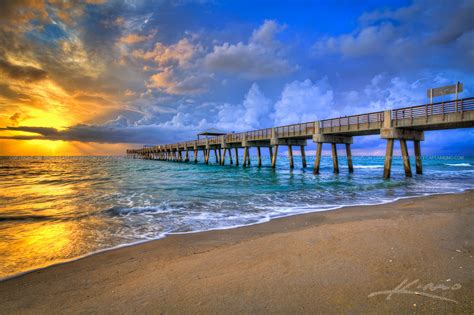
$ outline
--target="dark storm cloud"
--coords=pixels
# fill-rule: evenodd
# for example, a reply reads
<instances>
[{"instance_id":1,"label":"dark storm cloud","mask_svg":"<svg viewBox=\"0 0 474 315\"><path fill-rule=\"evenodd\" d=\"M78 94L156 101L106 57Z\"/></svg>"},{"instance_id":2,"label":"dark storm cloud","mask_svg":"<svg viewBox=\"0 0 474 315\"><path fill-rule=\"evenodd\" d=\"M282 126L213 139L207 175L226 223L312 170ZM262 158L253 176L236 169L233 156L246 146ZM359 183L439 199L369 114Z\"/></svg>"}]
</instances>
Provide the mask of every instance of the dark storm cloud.
<instances>
[{"instance_id":1,"label":"dark storm cloud","mask_svg":"<svg viewBox=\"0 0 474 315\"><path fill-rule=\"evenodd\" d=\"M118 119L110 125L77 125L61 130L53 128L23 126L0 128L0 131L19 131L33 133L36 135L0 136L0 139L21 140L54 140L87 142L106 143L134 143L153 144L164 143L173 141L177 138L182 138L189 139L195 132L195 130L180 130L171 126L156 125L142 126L125 126L126 123Z\"/></svg>"},{"instance_id":2,"label":"dark storm cloud","mask_svg":"<svg viewBox=\"0 0 474 315\"><path fill-rule=\"evenodd\" d=\"M32 82L33 81L38 81L47 78L47 72L41 69L36 68L31 66L21 66L12 64L5 60L0 59L0 71L9 76L10 78Z\"/></svg>"}]
</instances>

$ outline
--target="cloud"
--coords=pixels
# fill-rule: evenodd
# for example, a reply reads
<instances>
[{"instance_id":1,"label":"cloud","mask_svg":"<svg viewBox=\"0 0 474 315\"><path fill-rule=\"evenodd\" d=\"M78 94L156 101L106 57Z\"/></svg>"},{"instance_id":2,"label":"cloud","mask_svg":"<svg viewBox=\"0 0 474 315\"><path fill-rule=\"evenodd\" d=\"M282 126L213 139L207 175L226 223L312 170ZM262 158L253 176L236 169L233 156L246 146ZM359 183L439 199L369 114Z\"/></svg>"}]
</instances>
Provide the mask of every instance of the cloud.
<instances>
[{"instance_id":1,"label":"cloud","mask_svg":"<svg viewBox=\"0 0 474 315\"><path fill-rule=\"evenodd\" d=\"M150 38L147 36L136 34L131 33L121 37L119 40L120 43L132 45L133 44L140 43Z\"/></svg>"},{"instance_id":2,"label":"cloud","mask_svg":"<svg viewBox=\"0 0 474 315\"><path fill-rule=\"evenodd\" d=\"M230 131L244 131L263 128L271 126L271 120L270 115L273 108L271 100L264 96L257 84L253 83L249 90L246 94L242 103L237 105L233 105L228 103L223 104L219 107L217 115L218 119L217 123L215 125L220 129Z\"/></svg>"},{"instance_id":3,"label":"cloud","mask_svg":"<svg viewBox=\"0 0 474 315\"><path fill-rule=\"evenodd\" d=\"M27 0L5 0L0 2L0 19L12 23L23 23L32 19L35 18L45 21L48 16L48 13L46 9L45 1Z\"/></svg>"},{"instance_id":4,"label":"cloud","mask_svg":"<svg viewBox=\"0 0 474 315\"><path fill-rule=\"evenodd\" d=\"M27 127L25 126L0 128L0 131L18 131L34 133L37 135L0 136L0 139L19 140L41 140L64 141L94 142L99 143L136 143L147 144L164 143L188 136L187 130L181 130L175 126L167 125L131 126L123 125L123 117L119 117L119 119L109 125L90 125L80 124L61 130L53 128L39 127Z\"/></svg>"},{"instance_id":5,"label":"cloud","mask_svg":"<svg viewBox=\"0 0 474 315\"><path fill-rule=\"evenodd\" d=\"M333 91L329 86L325 78L315 83L308 79L303 81L294 81L285 85L282 92L279 100L275 103L273 116L275 125L285 125L297 123L314 121L322 118L326 118L332 114L334 103Z\"/></svg>"},{"instance_id":6,"label":"cloud","mask_svg":"<svg viewBox=\"0 0 474 315\"><path fill-rule=\"evenodd\" d=\"M9 118L16 127L20 121L21 117L21 113L17 112L16 112Z\"/></svg>"},{"instance_id":7,"label":"cloud","mask_svg":"<svg viewBox=\"0 0 474 315\"><path fill-rule=\"evenodd\" d=\"M327 36L317 40L312 47L312 52L316 58L333 55L340 56L346 59L366 58L372 66L380 68L385 67L408 71L417 68L436 68L449 66L464 69L474 67L473 57L474 43L470 34L474 29L474 1L461 1L455 2L443 1L417 0L408 6L392 10L367 12L359 18L359 27L352 32L335 36ZM456 16L452 19L446 19L446 16Z\"/></svg>"},{"instance_id":8,"label":"cloud","mask_svg":"<svg viewBox=\"0 0 474 315\"><path fill-rule=\"evenodd\" d=\"M272 20L266 20L258 29L254 31L247 44L240 42L236 44L225 43L219 46L214 46L213 51L205 56L204 61L204 65L210 70L237 74L246 79L258 79L285 75L295 71L299 66L293 65L283 56L284 52L281 47L281 43L275 39L275 36L285 28Z\"/></svg>"},{"instance_id":9,"label":"cloud","mask_svg":"<svg viewBox=\"0 0 474 315\"><path fill-rule=\"evenodd\" d=\"M190 95L204 93L208 88L208 84L212 79L212 74L207 73L203 73L196 62L196 57L203 52L203 47L198 44L194 44L187 38L183 38L175 43L170 45L166 45L160 42L156 43L152 49L147 51L138 49L132 52L132 56L136 59L146 62L151 62L151 66L147 64L143 68L147 70L153 69L159 71L150 75L146 87L150 89L156 89L165 93L177 95L186 94Z\"/></svg>"},{"instance_id":10,"label":"cloud","mask_svg":"<svg viewBox=\"0 0 474 315\"><path fill-rule=\"evenodd\" d=\"M179 76L173 68L174 67L167 67L161 72L151 75L148 82L147 87L157 89L163 92L170 94L197 94L202 93L207 90L208 86L208 82L212 79L212 76L207 74L199 75L190 74L184 78L180 80Z\"/></svg>"},{"instance_id":11,"label":"cloud","mask_svg":"<svg viewBox=\"0 0 474 315\"><path fill-rule=\"evenodd\" d=\"M188 67L190 62L197 53L201 52L203 48L199 45L195 45L190 42L188 38L183 38L176 43L167 46L159 42L155 44L153 49L148 51L140 50L134 50L132 53L133 57L142 59L148 61L153 61L157 66L162 67L171 66L169 65L175 64L181 67Z\"/></svg>"},{"instance_id":12,"label":"cloud","mask_svg":"<svg viewBox=\"0 0 474 315\"><path fill-rule=\"evenodd\" d=\"M5 60L0 59L0 72L2 72L6 75L13 79L21 80L30 82L42 80L47 78L47 72L41 69L36 68L31 66L26 66L16 65L9 62Z\"/></svg>"},{"instance_id":13,"label":"cloud","mask_svg":"<svg viewBox=\"0 0 474 315\"><path fill-rule=\"evenodd\" d=\"M329 53L339 53L345 57L357 57L380 54L385 52L385 48L389 45L391 45L391 41L397 40L394 27L391 23L386 23L379 26L369 26L354 34L346 35L342 35L336 38L330 37L319 41L314 44L313 49L314 53L318 55L323 55ZM398 39L398 44L402 44L403 39Z\"/></svg>"}]
</instances>

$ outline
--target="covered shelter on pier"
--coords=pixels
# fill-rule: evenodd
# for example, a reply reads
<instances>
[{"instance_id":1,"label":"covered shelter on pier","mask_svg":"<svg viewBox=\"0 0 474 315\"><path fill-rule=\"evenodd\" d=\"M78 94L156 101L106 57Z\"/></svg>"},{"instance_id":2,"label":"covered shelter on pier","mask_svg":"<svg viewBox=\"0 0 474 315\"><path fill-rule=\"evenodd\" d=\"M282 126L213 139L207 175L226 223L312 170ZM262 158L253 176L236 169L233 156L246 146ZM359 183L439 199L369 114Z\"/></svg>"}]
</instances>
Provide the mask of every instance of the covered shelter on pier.
<instances>
[{"instance_id":1,"label":"covered shelter on pier","mask_svg":"<svg viewBox=\"0 0 474 315\"><path fill-rule=\"evenodd\" d=\"M197 134L198 140L202 137L208 138L209 137L214 137L224 135L228 134L227 133L223 131L219 130L215 128L211 128L209 129L204 131Z\"/></svg>"}]
</instances>

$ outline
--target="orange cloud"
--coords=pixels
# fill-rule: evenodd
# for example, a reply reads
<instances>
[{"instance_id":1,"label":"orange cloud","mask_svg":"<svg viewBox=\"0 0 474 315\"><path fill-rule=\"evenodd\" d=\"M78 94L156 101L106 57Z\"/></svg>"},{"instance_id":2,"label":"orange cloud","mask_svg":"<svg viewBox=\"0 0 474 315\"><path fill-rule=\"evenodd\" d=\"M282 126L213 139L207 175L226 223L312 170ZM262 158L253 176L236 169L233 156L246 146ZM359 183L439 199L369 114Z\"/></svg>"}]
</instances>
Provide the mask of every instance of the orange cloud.
<instances>
[{"instance_id":1,"label":"orange cloud","mask_svg":"<svg viewBox=\"0 0 474 315\"><path fill-rule=\"evenodd\" d=\"M146 40L150 37L147 36L135 34L129 34L124 36L119 39L119 42L125 44L135 44Z\"/></svg>"},{"instance_id":2,"label":"orange cloud","mask_svg":"<svg viewBox=\"0 0 474 315\"><path fill-rule=\"evenodd\" d=\"M204 49L199 45L194 45L186 38L181 39L181 40L174 44L167 46L161 43L156 43L152 51L134 50L131 55L136 58L154 62L161 66L169 65L173 63L177 63L181 67L185 67L189 66L189 61L199 52Z\"/></svg>"},{"instance_id":3,"label":"orange cloud","mask_svg":"<svg viewBox=\"0 0 474 315\"><path fill-rule=\"evenodd\" d=\"M9 119L11 120L14 126L17 126L20 121L21 115L21 113L17 112L15 112Z\"/></svg>"}]
</instances>

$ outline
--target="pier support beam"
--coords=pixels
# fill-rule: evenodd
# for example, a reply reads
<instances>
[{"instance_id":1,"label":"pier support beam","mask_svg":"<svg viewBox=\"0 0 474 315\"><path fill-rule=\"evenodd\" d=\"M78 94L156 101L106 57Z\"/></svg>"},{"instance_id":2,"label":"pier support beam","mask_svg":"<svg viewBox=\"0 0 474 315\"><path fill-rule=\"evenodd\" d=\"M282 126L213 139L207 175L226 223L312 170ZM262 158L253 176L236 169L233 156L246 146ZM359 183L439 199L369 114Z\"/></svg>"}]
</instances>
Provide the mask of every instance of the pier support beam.
<instances>
[{"instance_id":1,"label":"pier support beam","mask_svg":"<svg viewBox=\"0 0 474 315\"><path fill-rule=\"evenodd\" d=\"M206 164L208 164L209 160L210 153L210 149L204 149L205 163Z\"/></svg>"},{"instance_id":2,"label":"pier support beam","mask_svg":"<svg viewBox=\"0 0 474 315\"><path fill-rule=\"evenodd\" d=\"M315 163L314 167L313 174L319 174L320 164L322 152L322 147L323 143L319 142L317 143L317 147L315 159Z\"/></svg>"},{"instance_id":3,"label":"pier support beam","mask_svg":"<svg viewBox=\"0 0 474 315\"><path fill-rule=\"evenodd\" d=\"M387 144L385 157L384 168L384 179L386 179L390 178L391 169L393 154L393 148L394 140L392 139L387 139Z\"/></svg>"},{"instance_id":4,"label":"pier support beam","mask_svg":"<svg viewBox=\"0 0 474 315\"><path fill-rule=\"evenodd\" d=\"M221 160L221 165L225 165L225 161L226 153L227 149L225 147L223 150L223 154Z\"/></svg>"},{"instance_id":5,"label":"pier support beam","mask_svg":"<svg viewBox=\"0 0 474 315\"><path fill-rule=\"evenodd\" d=\"M274 149L274 151L272 161L272 168L275 169L277 160L278 150L278 146L280 145L276 144L274 146L275 151Z\"/></svg>"},{"instance_id":6,"label":"pier support beam","mask_svg":"<svg viewBox=\"0 0 474 315\"><path fill-rule=\"evenodd\" d=\"M261 148L259 147L257 147L258 164L259 168L260 167L262 166L261 153Z\"/></svg>"},{"instance_id":7,"label":"pier support beam","mask_svg":"<svg viewBox=\"0 0 474 315\"><path fill-rule=\"evenodd\" d=\"M420 141L416 140L414 142L414 148L416 164L416 174L422 174L422 167L421 152L421 148Z\"/></svg>"},{"instance_id":8,"label":"pier support beam","mask_svg":"<svg viewBox=\"0 0 474 315\"><path fill-rule=\"evenodd\" d=\"M401 151L402 155L405 173L406 177L412 177L412 173L409 159L409 155L407 146L406 141L407 140L401 139L400 142Z\"/></svg>"},{"instance_id":9,"label":"pier support beam","mask_svg":"<svg viewBox=\"0 0 474 315\"><path fill-rule=\"evenodd\" d=\"M219 163L219 159L218 156L217 151L218 150L214 149L215 161L217 163Z\"/></svg>"},{"instance_id":10,"label":"pier support beam","mask_svg":"<svg viewBox=\"0 0 474 315\"><path fill-rule=\"evenodd\" d=\"M194 163L197 163L198 161L198 149L194 149Z\"/></svg>"},{"instance_id":11,"label":"pier support beam","mask_svg":"<svg viewBox=\"0 0 474 315\"><path fill-rule=\"evenodd\" d=\"M307 166L305 152L305 148L302 144L300 147L300 148L302 163L303 168L306 168Z\"/></svg>"},{"instance_id":12,"label":"pier support beam","mask_svg":"<svg viewBox=\"0 0 474 315\"><path fill-rule=\"evenodd\" d=\"M306 140L304 139L298 139L278 138L272 138L270 141L270 146L273 146L275 149L275 151L272 158L272 168L276 167L277 156L278 152L278 147L279 145L283 145L288 146L288 151L290 155L291 153L290 164L290 168L294 167L292 150L292 146L302 146L306 145Z\"/></svg>"},{"instance_id":13,"label":"pier support beam","mask_svg":"<svg viewBox=\"0 0 474 315\"><path fill-rule=\"evenodd\" d=\"M339 173L337 150L336 144L346 144L346 153L348 154L349 172L353 171L351 155L350 150L350 146L353 142L352 136L329 135L317 133L318 134L313 134L313 142L317 143L317 149L315 161L315 165L313 173L315 174L319 174L320 165L322 150L322 143L330 143L332 147L332 153L333 165L334 173ZM349 146L349 151L348 148L348 144Z\"/></svg>"},{"instance_id":14,"label":"pier support beam","mask_svg":"<svg viewBox=\"0 0 474 315\"><path fill-rule=\"evenodd\" d=\"M185 162L189 162L189 150L186 150L185 157Z\"/></svg>"},{"instance_id":15,"label":"pier support beam","mask_svg":"<svg viewBox=\"0 0 474 315\"><path fill-rule=\"evenodd\" d=\"M288 147L288 153L290 165L291 170L292 169L294 168L294 164L293 155L292 147L290 144Z\"/></svg>"},{"instance_id":16,"label":"pier support beam","mask_svg":"<svg viewBox=\"0 0 474 315\"><path fill-rule=\"evenodd\" d=\"M273 161L273 150L271 146L270 145L269 150L270 161Z\"/></svg>"},{"instance_id":17,"label":"pier support beam","mask_svg":"<svg viewBox=\"0 0 474 315\"><path fill-rule=\"evenodd\" d=\"M337 152L336 143L331 143L332 149L332 155L333 163L334 173L339 173L338 160Z\"/></svg>"},{"instance_id":18,"label":"pier support beam","mask_svg":"<svg viewBox=\"0 0 474 315\"><path fill-rule=\"evenodd\" d=\"M248 147L244 147L244 156L243 167L246 167L247 166L248 152Z\"/></svg>"},{"instance_id":19,"label":"pier support beam","mask_svg":"<svg viewBox=\"0 0 474 315\"><path fill-rule=\"evenodd\" d=\"M235 148L235 154L236 164L234 165L239 166L239 161L238 148Z\"/></svg>"},{"instance_id":20,"label":"pier support beam","mask_svg":"<svg viewBox=\"0 0 474 315\"><path fill-rule=\"evenodd\" d=\"M347 158L348 166L349 173L353 173L353 164L351 150L350 144L345 144L346 148L346 154Z\"/></svg>"},{"instance_id":21,"label":"pier support beam","mask_svg":"<svg viewBox=\"0 0 474 315\"><path fill-rule=\"evenodd\" d=\"M406 141L409 140L414 141L415 146L416 168L417 174L421 174L422 170L421 161L421 154L420 141L424 141L424 132L418 130L399 128L395 128L391 127L389 128L382 128L380 131L380 135L382 139L387 139L387 148L384 167L384 178L386 179L390 177L391 167L393 156L393 144L394 140L399 140L400 144L404 168L406 177L412 177L412 173L409 158L408 150Z\"/></svg>"},{"instance_id":22,"label":"pier support beam","mask_svg":"<svg viewBox=\"0 0 474 315\"><path fill-rule=\"evenodd\" d=\"M229 161L230 165L233 165L232 150L231 148L228 148L229 157Z\"/></svg>"}]
</instances>

